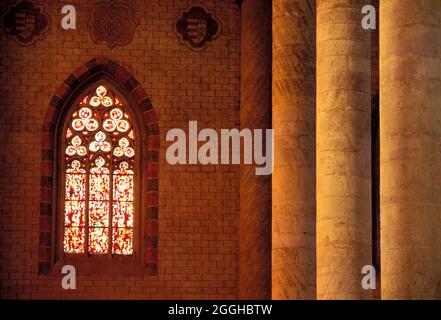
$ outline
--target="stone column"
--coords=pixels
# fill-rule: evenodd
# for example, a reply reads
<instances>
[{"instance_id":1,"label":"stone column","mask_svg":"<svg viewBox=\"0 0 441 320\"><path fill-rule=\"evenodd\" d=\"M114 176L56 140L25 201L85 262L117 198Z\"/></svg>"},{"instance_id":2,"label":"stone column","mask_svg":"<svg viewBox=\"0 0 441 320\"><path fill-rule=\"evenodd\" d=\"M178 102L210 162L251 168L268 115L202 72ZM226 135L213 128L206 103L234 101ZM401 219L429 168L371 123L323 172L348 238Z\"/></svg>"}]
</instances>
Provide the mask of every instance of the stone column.
<instances>
[{"instance_id":1,"label":"stone column","mask_svg":"<svg viewBox=\"0 0 441 320\"><path fill-rule=\"evenodd\" d=\"M271 299L271 175L263 176L256 176L255 167L250 165L242 165L240 176L240 203L239 226L239 299ZM244 0L242 3L241 30L241 95L240 114L241 128L258 129L271 129L271 1L265 0Z\"/></svg>"},{"instance_id":2,"label":"stone column","mask_svg":"<svg viewBox=\"0 0 441 320\"><path fill-rule=\"evenodd\" d=\"M371 206L371 103L370 80L371 69L370 58L370 32L361 28L362 17L361 8L367 1L355 0L319 0L317 4L317 299L362 299L370 297L370 292L361 288L362 266L371 264L372 253Z\"/></svg>"},{"instance_id":3,"label":"stone column","mask_svg":"<svg viewBox=\"0 0 441 320\"><path fill-rule=\"evenodd\" d=\"M380 145L381 213L381 282L383 299L441 299L441 0L380 0L381 19L380 26Z\"/></svg>"},{"instance_id":4,"label":"stone column","mask_svg":"<svg viewBox=\"0 0 441 320\"><path fill-rule=\"evenodd\" d=\"M272 278L272 299L316 299L315 250L315 138L315 0L273 0L273 110L274 148L275 156L272 186L273 205Z\"/></svg>"}]
</instances>

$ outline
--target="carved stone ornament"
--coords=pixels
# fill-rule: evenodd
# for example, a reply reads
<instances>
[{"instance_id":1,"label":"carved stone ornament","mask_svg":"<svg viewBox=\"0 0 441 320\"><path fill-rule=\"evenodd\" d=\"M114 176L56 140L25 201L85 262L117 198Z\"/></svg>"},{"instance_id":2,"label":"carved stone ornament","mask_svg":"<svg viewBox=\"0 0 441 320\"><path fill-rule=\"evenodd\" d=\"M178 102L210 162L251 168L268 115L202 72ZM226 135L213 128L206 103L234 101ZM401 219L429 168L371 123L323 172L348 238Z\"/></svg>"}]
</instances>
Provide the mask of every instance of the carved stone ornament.
<instances>
[{"instance_id":1,"label":"carved stone ornament","mask_svg":"<svg viewBox=\"0 0 441 320\"><path fill-rule=\"evenodd\" d=\"M221 28L221 24L219 20L203 6L199 4L190 7L185 11L181 15L175 26L175 31L180 38L182 44L183 42L192 49L197 50L201 50L203 49L220 35Z\"/></svg>"},{"instance_id":2,"label":"carved stone ornament","mask_svg":"<svg viewBox=\"0 0 441 320\"><path fill-rule=\"evenodd\" d=\"M2 27L7 36L15 40L19 45L26 46L33 44L36 41L43 38L43 34L48 30L50 23L50 19L48 15L45 11L43 5L38 5L31 1L21 1L14 5L10 5L5 13L2 17Z\"/></svg>"},{"instance_id":3,"label":"carved stone ornament","mask_svg":"<svg viewBox=\"0 0 441 320\"><path fill-rule=\"evenodd\" d=\"M93 8L89 22L89 25L91 37L95 43L106 43L111 49L117 46L123 46L129 44L133 39L135 29L137 25L136 19L132 10L128 5L119 3L116 1L112 0L99 3Z\"/></svg>"}]
</instances>

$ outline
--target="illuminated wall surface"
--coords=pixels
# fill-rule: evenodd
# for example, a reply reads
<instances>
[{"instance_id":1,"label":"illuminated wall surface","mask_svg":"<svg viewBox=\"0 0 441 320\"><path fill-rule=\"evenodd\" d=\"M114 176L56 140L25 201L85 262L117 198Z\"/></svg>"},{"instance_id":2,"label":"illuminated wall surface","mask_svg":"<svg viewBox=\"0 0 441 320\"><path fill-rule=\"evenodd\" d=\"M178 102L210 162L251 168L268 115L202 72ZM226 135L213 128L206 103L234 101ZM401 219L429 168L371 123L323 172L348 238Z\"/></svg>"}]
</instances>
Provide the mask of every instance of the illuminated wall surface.
<instances>
[{"instance_id":1,"label":"illuminated wall surface","mask_svg":"<svg viewBox=\"0 0 441 320\"><path fill-rule=\"evenodd\" d=\"M13 0L0 3L0 299L441 299L441 21L441 0L203 0L67 1Z\"/></svg>"}]
</instances>

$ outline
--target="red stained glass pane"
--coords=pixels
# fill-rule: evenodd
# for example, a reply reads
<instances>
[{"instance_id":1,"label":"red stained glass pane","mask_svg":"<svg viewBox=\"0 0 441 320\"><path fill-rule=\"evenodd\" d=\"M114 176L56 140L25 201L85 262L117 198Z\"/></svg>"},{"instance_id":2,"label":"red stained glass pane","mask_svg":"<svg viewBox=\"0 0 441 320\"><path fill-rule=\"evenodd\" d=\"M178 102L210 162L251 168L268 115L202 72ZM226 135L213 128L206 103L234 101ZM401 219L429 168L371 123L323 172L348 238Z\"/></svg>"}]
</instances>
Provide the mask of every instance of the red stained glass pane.
<instances>
[{"instance_id":1,"label":"red stained glass pane","mask_svg":"<svg viewBox=\"0 0 441 320\"><path fill-rule=\"evenodd\" d=\"M116 201L133 201L134 197L133 193L134 187L134 179L133 175L125 174L114 174L114 181L113 179L114 187L113 200Z\"/></svg>"},{"instance_id":2,"label":"red stained glass pane","mask_svg":"<svg viewBox=\"0 0 441 320\"><path fill-rule=\"evenodd\" d=\"M133 202L114 202L113 205L113 213L112 226L121 228L122 227L133 227Z\"/></svg>"},{"instance_id":3,"label":"red stained glass pane","mask_svg":"<svg viewBox=\"0 0 441 320\"><path fill-rule=\"evenodd\" d=\"M106 202L100 201L90 201L89 204L89 226L94 227L108 227L109 225L109 202L105 201Z\"/></svg>"},{"instance_id":4,"label":"red stained glass pane","mask_svg":"<svg viewBox=\"0 0 441 320\"><path fill-rule=\"evenodd\" d=\"M109 188L110 190L109 182L109 175L105 174L95 174L95 173L90 175L90 180L89 199L92 200L102 201L109 200Z\"/></svg>"},{"instance_id":5,"label":"red stained glass pane","mask_svg":"<svg viewBox=\"0 0 441 320\"><path fill-rule=\"evenodd\" d=\"M103 254L108 253L108 233L109 229L107 228L89 228L89 252L92 254Z\"/></svg>"},{"instance_id":6,"label":"red stained glass pane","mask_svg":"<svg viewBox=\"0 0 441 320\"><path fill-rule=\"evenodd\" d=\"M84 253L85 251L85 228L81 227L66 227L64 233L64 252L69 253Z\"/></svg>"},{"instance_id":7,"label":"red stained glass pane","mask_svg":"<svg viewBox=\"0 0 441 320\"><path fill-rule=\"evenodd\" d=\"M85 226L85 201L79 201L76 200L72 201L65 201L65 226L67 227L78 226Z\"/></svg>"},{"instance_id":8,"label":"red stained glass pane","mask_svg":"<svg viewBox=\"0 0 441 320\"><path fill-rule=\"evenodd\" d=\"M110 178L108 174L108 169L101 167L91 169L94 172L90 174L89 200L93 200L89 202L89 226L98 227L107 227L105 228L89 228L89 252L93 254L102 254L108 252L108 238L109 204L107 200L109 200ZM96 161L98 165L103 165L102 159L99 158L100 161Z\"/></svg>"},{"instance_id":9,"label":"red stained glass pane","mask_svg":"<svg viewBox=\"0 0 441 320\"><path fill-rule=\"evenodd\" d=\"M130 255L133 253L133 245L132 241L133 237L133 230L129 228L113 228L112 240L113 244L112 251L113 254Z\"/></svg>"},{"instance_id":10,"label":"red stained glass pane","mask_svg":"<svg viewBox=\"0 0 441 320\"><path fill-rule=\"evenodd\" d=\"M65 193L65 199L68 200L85 200L86 198L85 188L86 186L86 175L84 174L67 174L66 176Z\"/></svg>"}]
</instances>

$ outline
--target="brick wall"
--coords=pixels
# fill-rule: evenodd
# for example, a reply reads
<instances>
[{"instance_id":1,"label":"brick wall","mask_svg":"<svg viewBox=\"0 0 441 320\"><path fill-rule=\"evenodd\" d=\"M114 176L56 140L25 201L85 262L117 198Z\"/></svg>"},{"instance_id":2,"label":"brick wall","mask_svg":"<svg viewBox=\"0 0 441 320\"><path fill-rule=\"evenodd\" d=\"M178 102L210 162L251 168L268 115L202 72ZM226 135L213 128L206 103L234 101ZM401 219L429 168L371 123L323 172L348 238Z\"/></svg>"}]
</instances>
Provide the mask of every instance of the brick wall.
<instances>
[{"instance_id":1,"label":"brick wall","mask_svg":"<svg viewBox=\"0 0 441 320\"><path fill-rule=\"evenodd\" d=\"M172 128L187 128L189 120L197 120L199 128L209 127L218 129L239 127L239 59L240 11L233 1L208 0L202 2L222 23L221 36L205 50L196 52L181 44L172 30L181 10L199 1L170 0L129 1L139 22L132 42L126 46L110 49L103 44L97 45L91 40L87 25L93 2L71 0L77 11L77 30L62 30L60 26L62 1L41 1L51 19L51 27L43 38L30 47L21 47L0 32L0 222L0 297L11 299L75 298L82 299L196 299L200 298L233 299L237 297L238 246L239 170L238 166L169 166L165 159L166 148L165 133ZM40 221L41 135L45 115L55 91L72 72L85 63L99 56L104 56L120 64L136 78L147 93L159 120L160 135L158 271L156 277L142 271L128 276L102 272L77 275L77 290L66 291L61 288L62 274L55 269L50 275L38 275L38 250ZM3 1L0 6L1 13L12 1Z\"/></svg>"}]
</instances>

